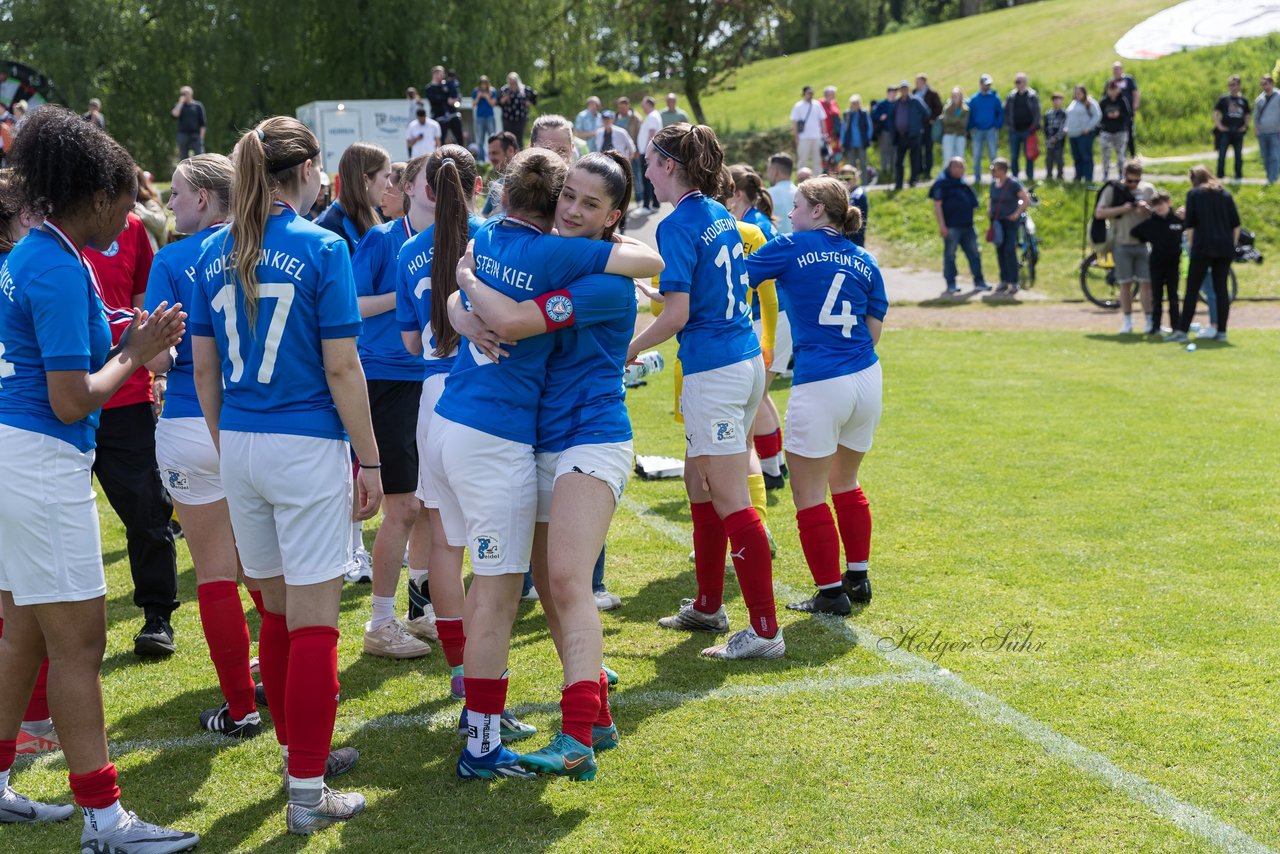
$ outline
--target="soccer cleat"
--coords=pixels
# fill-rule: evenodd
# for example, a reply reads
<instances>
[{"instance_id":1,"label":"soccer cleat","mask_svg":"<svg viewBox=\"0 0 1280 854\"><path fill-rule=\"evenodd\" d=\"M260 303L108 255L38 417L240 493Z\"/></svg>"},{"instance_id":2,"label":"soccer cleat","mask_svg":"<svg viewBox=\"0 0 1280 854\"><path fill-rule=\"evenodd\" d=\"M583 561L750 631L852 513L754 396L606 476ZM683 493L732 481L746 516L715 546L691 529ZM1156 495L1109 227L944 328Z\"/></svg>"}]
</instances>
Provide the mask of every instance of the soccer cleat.
<instances>
[{"instance_id":1,"label":"soccer cleat","mask_svg":"<svg viewBox=\"0 0 1280 854\"><path fill-rule=\"evenodd\" d=\"M834 597L826 596L820 591L810 598L800 601L786 604L786 608L790 610L809 613L816 613L846 616L851 614L851 603L849 597L841 589L838 596Z\"/></svg>"},{"instance_id":2,"label":"soccer cleat","mask_svg":"<svg viewBox=\"0 0 1280 854\"><path fill-rule=\"evenodd\" d=\"M145 657L166 657L173 654L177 650L174 642L173 631L168 618L156 613L146 615L143 627L134 637L134 655Z\"/></svg>"},{"instance_id":3,"label":"soccer cleat","mask_svg":"<svg viewBox=\"0 0 1280 854\"><path fill-rule=\"evenodd\" d=\"M359 757L358 751L352 747L343 747L341 748L331 749L327 758L324 776L326 780L344 775L352 770L357 764Z\"/></svg>"},{"instance_id":4,"label":"soccer cleat","mask_svg":"<svg viewBox=\"0 0 1280 854\"><path fill-rule=\"evenodd\" d=\"M617 685L620 677L618 673L602 663L601 666L601 670L605 673L608 686L611 688Z\"/></svg>"},{"instance_id":5,"label":"soccer cleat","mask_svg":"<svg viewBox=\"0 0 1280 854\"><path fill-rule=\"evenodd\" d=\"M483 757L475 757L464 748L457 762L456 771L458 777L465 780L476 779L494 779L506 777L521 779L534 779L536 774L522 767L519 761L521 756L503 746Z\"/></svg>"},{"instance_id":6,"label":"soccer cleat","mask_svg":"<svg viewBox=\"0 0 1280 854\"><path fill-rule=\"evenodd\" d=\"M415 637L424 641L438 641L439 637L437 628L435 624L435 616L428 589L409 580L407 584L409 603L407 615L404 622L407 630Z\"/></svg>"},{"instance_id":7,"label":"soccer cleat","mask_svg":"<svg viewBox=\"0 0 1280 854\"><path fill-rule=\"evenodd\" d=\"M257 706L264 708L268 707L266 692L264 686L260 683L255 686L255 702Z\"/></svg>"},{"instance_id":8,"label":"soccer cleat","mask_svg":"<svg viewBox=\"0 0 1280 854\"><path fill-rule=\"evenodd\" d=\"M42 725L24 722L17 737L16 755L40 755L61 750L59 737L50 720Z\"/></svg>"},{"instance_id":9,"label":"soccer cleat","mask_svg":"<svg viewBox=\"0 0 1280 854\"><path fill-rule=\"evenodd\" d=\"M363 811L366 805L366 798L358 793L345 793L329 789L328 786L322 786L318 803L312 805L294 802L294 798L299 792L297 788L290 787L290 801L287 806L286 814L288 831L295 834L308 835L330 826L336 822L349 820Z\"/></svg>"},{"instance_id":10,"label":"soccer cleat","mask_svg":"<svg viewBox=\"0 0 1280 854\"><path fill-rule=\"evenodd\" d=\"M779 490L785 488L786 484L786 479L782 474L772 475L766 472L763 477L766 490L771 491Z\"/></svg>"},{"instance_id":11,"label":"soccer cleat","mask_svg":"<svg viewBox=\"0 0 1280 854\"><path fill-rule=\"evenodd\" d=\"M869 577L855 578L847 570L842 577L842 587L851 602L868 603L872 600L872 589L870 584Z\"/></svg>"},{"instance_id":12,"label":"soccer cleat","mask_svg":"<svg viewBox=\"0 0 1280 854\"><path fill-rule=\"evenodd\" d=\"M537 734L537 728L518 719L509 709L505 709L500 717L500 738L503 743L507 743L522 740ZM467 737L468 733L467 711L464 707L461 713L458 725L458 732L461 737Z\"/></svg>"},{"instance_id":13,"label":"soccer cleat","mask_svg":"<svg viewBox=\"0 0 1280 854\"><path fill-rule=\"evenodd\" d=\"M1165 336L1164 335L1162 340L1166 342L1177 343L1186 343L1189 339L1186 333L1181 331L1175 331Z\"/></svg>"},{"instance_id":14,"label":"soccer cleat","mask_svg":"<svg viewBox=\"0 0 1280 854\"><path fill-rule=\"evenodd\" d=\"M520 756L519 761L525 767L539 773L568 777L574 780L591 781L596 777L597 768L593 749L582 744L578 741L562 732L558 732L549 745L537 751Z\"/></svg>"},{"instance_id":15,"label":"soccer cleat","mask_svg":"<svg viewBox=\"0 0 1280 854\"><path fill-rule=\"evenodd\" d=\"M592 748L597 753L613 749L619 746L620 738L616 725L612 723L606 727L592 726Z\"/></svg>"},{"instance_id":16,"label":"soccer cleat","mask_svg":"<svg viewBox=\"0 0 1280 854\"><path fill-rule=\"evenodd\" d=\"M694 607L694 599L683 599L678 614L658 619L658 626L669 629L692 631L703 631L715 633L722 633L729 630L729 621L723 605L714 613L708 614L698 611Z\"/></svg>"},{"instance_id":17,"label":"soccer cleat","mask_svg":"<svg viewBox=\"0 0 1280 854\"><path fill-rule=\"evenodd\" d=\"M452 668L450 679L450 694L452 699L459 700L465 700L465 684L463 672L463 665L458 665Z\"/></svg>"},{"instance_id":18,"label":"soccer cleat","mask_svg":"<svg viewBox=\"0 0 1280 854\"><path fill-rule=\"evenodd\" d=\"M75 811L75 807L71 805L48 804L31 800L15 791L11 786L6 786L0 793L0 824L41 823L63 821L71 817Z\"/></svg>"},{"instance_id":19,"label":"soccer cleat","mask_svg":"<svg viewBox=\"0 0 1280 854\"><path fill-rule=\"evenodd\" d=\"M142 821L134 812L126 812L119 822L108 830L94 830L87 826L82 833L80 851L84 854L167 854L188 850L195 847L201 838L196 834L162 827Z\"/></svg>"},{"instance_id":20,"label":"soccer cleat","mask_svg":"<svg viewBox=\"0 0 1280 854\"><path fill-rule=\"evenodd\" d=\"M350 564L344 576L347 583L372 583L371 554L361 545L352 552Z\"/></svg>"},{"instance_id":21,"label":"soccer cleat","mask_svg":"<svg viewBox=\"0 0 1280 854\"><path fill-rule=\"evenodd\" d=\"M754 658L773 659L782 658L786 652L781 628L773 638L762 638L749 626L737 632L725 643L704 649L701 654L706 657L724 660L732 660Z\"/></svg>"},{"instance_id":22,"label":"soccer cleat","mask_svg":"<svg viewBox=\"0 0 1280 854\"><path fill-rule=\"evenodd\" d=\"M376 630L370 628L370 624L366 623L363 644L363 652L369 655L394 659L413 659L423 657L431 652L430 645L412 635L402 622L395 618Z\"/></svg>"},{"instance_id":23,"label":"soccer cleat","mask_svg":"<svg viewBox=\"0 0 1280 854\"><path fill-rule=\"evenodd\" d=\"M261 718L257 711L252 712L242 720L238 721L233 720L229 711L229 704L225 703L220 708L207 710L199 714L199 719L202 727L211 732L220 733L232 738L250 738L259 734L261 730Z\"/></svg>"},{"instance_id":24,"label":"soccer cleat","mask_svg":"<svg viewBox=\"0 0 1280 854\"><path fill-rule=\"evenodd\" d=\"M609 611L621 607L623 601L616 595L604 589L602 589L594 592L594 597L598 610L603 611Z\"/></svg>"}]
</instances>

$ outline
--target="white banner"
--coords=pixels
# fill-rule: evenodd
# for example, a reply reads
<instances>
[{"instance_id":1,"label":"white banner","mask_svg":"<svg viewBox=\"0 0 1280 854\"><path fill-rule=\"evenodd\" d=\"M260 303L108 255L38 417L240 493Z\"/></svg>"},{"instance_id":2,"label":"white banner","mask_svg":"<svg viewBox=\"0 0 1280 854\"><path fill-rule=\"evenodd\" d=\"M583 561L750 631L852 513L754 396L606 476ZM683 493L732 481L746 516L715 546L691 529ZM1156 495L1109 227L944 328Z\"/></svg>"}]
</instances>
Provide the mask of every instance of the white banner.
<instances>
[{"instance_id":1,"label":"white banner","mask_svg":"<svg viewBox=\"0 0 1280 854\"><path fill-rule=\"evenodd\" d=\"M1227 44L1242 38L1263 36L1280 30L1280 2L1264 0L1189 0L1155 14L1126 33L1115 45L1116 52L1122 57L1132 59L1152 59L1189 49Z\"/></svg>"}]
</instances>

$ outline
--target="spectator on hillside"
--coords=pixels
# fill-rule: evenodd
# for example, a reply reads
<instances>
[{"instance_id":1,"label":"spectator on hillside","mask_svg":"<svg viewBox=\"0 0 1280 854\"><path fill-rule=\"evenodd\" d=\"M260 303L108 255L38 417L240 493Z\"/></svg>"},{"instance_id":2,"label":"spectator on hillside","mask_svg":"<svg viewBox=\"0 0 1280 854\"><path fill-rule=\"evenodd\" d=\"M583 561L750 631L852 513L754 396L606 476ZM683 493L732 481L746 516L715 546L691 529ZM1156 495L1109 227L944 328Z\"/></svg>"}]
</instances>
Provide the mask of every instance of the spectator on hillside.
<instances>
[{"instance_id":1,"label":"spectator on hillside","mask_svg":"<svg viewBox=\"0 0 1280 854\"><path fill-rule=\"evenodd\" d=\"M659 206L653 186L646 174L646 156L652 139L662 127L662 118L656 107L656 100L651 96L646 95L641 102L645 115L640 124L640 129L637 141L638 159L641 166L639 174L640 180L636 181L638 194L637 201L647 209L657 209Z\"/></svg>"},{"instance_id":2,"label":"spectator on hillside","mask_svg":"<svg viewBox=\"0 0 1280 854\"><path fill-rule=\"evenodd\" d=\"M1126 154L1129 129L1131 124L1131 114L1128 102L1121 92L1119 84L1113 79L1107 82L1106 92L1099 104L1102 117L1099 124L1102 167L1102 177L1105 182L1109 178L1111 158L1116 157L1116 167L1118 176L1123 171Z\"/></svg>"},{"instance_id":3,"label":"spectator on hillside","mask_svg":"<svg viewBox=\"0 0 1280 854\"><path fill-rule=\"evenodd\" d=\"M895 151L894 142L895 136L892 119L892 115L897 94L896 87L888 86L885 98L873 104L871 113L872 123L872 130L878 146L880 166L880 183L890 184L894 178Z\"/></svg>"},{"instance_id":4,"label":"spectator on hillside","mask_svg":"<svg viewBox=\"0 0 1280 854\"><path fill-rule=\"evenodd\" d=\"M981 257L974 227L974 212L980 204L973 189L964 182L965 162L963 156L953 156L929 190L940 235L944 241L944 266L945 296L956 296L961 292L956 283L957 270L955 257L957 246L965 253L976 291L990 290L983 277Z\"/></svg>"},{"instance_id":5,"label":"spectator on hillside","mask_svg":"<svg viewBox=\"0 0 1280 854\"><path fill-rule=\"evenodd\" d=\"M941 128L934 126L942 114L943 104L937 92L929 87L926 74L922 72L916 76L913 97L919 98L928 111L929 116L926 122L922 139L922 164L923 178L927 180L932 177L934 161L934 144L941 139Z\"/></svg>"},{"instance_id":6,"label":"spectator on hillside","mask_svg":"<svg viewBox=\"0 0 1280 854\"><path fill-rule=\"evenodd\" d=\"M1241 78L1237 75L1232 75L1228 81L1228 92L1222 95L1216 103L1213 112L1215 146L1218 153L1217 176L1220 180L1225 177L1226 159L1228 148L1234 148L1235 170L1235 179L1239 182L1243 177L1242 145L1247 133L1250 114L1249 103L1241 93Z\"/></svg>"},{"instance_id":7,"label":"spectator on hillside","mask_svg":"<svg viewBox=\"0 0 1280 854\"><path fill-rule=\"evenodd\" d=\"M839 147L844 155L845 163L851 165L857 170L860 181L867 173L868 162L867 149L872 139L872 124L870 114L863 109L860 95L854 93L849 100L849 109L844 114L841 121L842 130Z\"/></svg>"},{"instance_id":8,"label":"spectator on hillside","mask_svg":"<svg viewBox=\"0 0 1280 854\"><path fill-rule=\"evenodd\" d=\"M515 71L508 73L506 85L499 91L499 104L502 110L502 118L504 130L511 132L517 141L518 146L523 147L524 133L530 106L536 104L538 96L535 90L523 83L519 75Z\"/></svg>"},{"instance_id":9,"label":"spectator on hillside","mask_svg":"<svg viewBox=\"0 0 1280 854\"><path fill-rule=\"evenodd\" d=\"M1026 73L1020 72L1015 76L1015 87L1007 96L1004 106L1004 116L1009 146L1011 170L1013 178L1018 178L1020 171L1019 157L1026 153L1026 146L1028 138L1035 134L1039 127L1041 115L1041 105L1037 92L1028 86L1028 79ZM1028 181L1034 181L1034 159L1026 157L1026 174Z\"/></svg>"},{"instance_id":10,"label":"spectator on hillside","mask_svg":"<svg viewBox=\"0 0 1280 854\"><path fill-rule=\"evenodd\" d=\"M1002 100L992 87L993 79L991 75L983 73L980 78L980 89L970 97L968 102L969 110L969 123L968 127L972 140L973 154L974 184L980 184L984 173L982 163L984 151L989 162L993 162L997 156L999 130L1004 124L1004 110Z\"/></svg>"},{"instance_id":11,"label":"spectator on hillside","mask_svg":"<svg viewBox=\"0 0 1280 854\"><path fill-rule=\"evenodd\" d=\"M479 155L477 159L482 163L486 160L487 139L496 132L497 92L486 75L481 75L472 93L473 129Z\"/></svg>"},{"instance_id":12,"label":"spectator on hillside","mask_svg":"<svg viewBox=\"0 0 1280 854\"><path fill-rule=\"evenodd\" d=\"M442 131L440 125L432 119L428 118L426 108L421 106L416 109L416 119L407 126L405 137L409 159L431 153L442 144Z\"/></svg>"},{"instance_id":13,"label":"spectator on hillside","mask_svg":"<svg viewBox=\"0 0 1280 854\"><path fill-rule=\"evenodd\" d=\"M95 123L101 129L105 129L106 120L102 110L102 105L100 100L96 98L91 98L88 103L88 110L80 118Z\"/></svg>"},{"instance_id":14,"label":"spectator on hillside","mask_svg":"<svg viewBox=\"0 0 1280 854\"><path fill-rule=\"evenodd\" d=\"M1160 329L1164 298L1168 298L1170 326L1176 328L1179 317L1178 287L1183 249L1184 220L1171 206L1170 193L1158 189L1150 200L1151 216L1131 228L1131 236L1150 245L1149 266L1153 289L1153 309L1152 328Z\"/></svg>"},{"instance_id":15,"label":"spectator on hillside","mask_svg":"<svg viewBox=\"0 0 1280 854\"><path fill-rule=\"evenodd\" d=\"M465 145L461 121L461 112L460 91L457 81L453 79L446 79L446 73L443 66L437 66L432 69L432 83L426 87L425 97L430 106L431 116L440 126L442 143L450 137L459 145Z\"/></svg>"},{"instance_id":16,"label":"spectator on hillside","mask_svg":"<svg viewBox=\"0 0 1280 854\"><path fill-rule=\"evenodd\" d=\"M802 99L796 102L790 114L797 166L801 168L808 167L817 172L821 167L821 149L824 139L825 111L821 104L815 101L813 87L805 85L802 90Z\"/></svg>"},{"instance_id":17,"label":"spectator on hillside","mask_svg":"<svg viewBox=\"0 0 1280 854\"><path fill-rule=\"evenodd\" d=\"M919 181L922 171L922 149L926 123L929 115L928 110L921 99L910 97L910 85L904 80L899 85L897 98L893 105L891 120L894 131L895 161L895 189L902 189L904 181L904 162L909 158L911 172L909 181L911 188Z\"/></svg>"},{"instance_id":18,"label":"spectator on hillside","mask_svg":"<svg viewBox=\"0 0 1280 854\"><path fill-rule=\"evenodd\" d=\"M1126 131L1127 149L1129 156L1136 156L1136 145L1135 122L1141 99L1139 90L1135 78L1131 75L1125 73L1122 61L1115 61L1112 67L1112 75L1108 82L1115 81L1129 109Z\"/></svg>"},{"instance_id":19,"label":"spectator on hillside","mask_svg":"<svg viewBox=\"0 0 1280 854\"><path fill-rule=\"evenodd\" d=\"M177 144L179 161L194 155L203 154L206 129L206 116L203 104L194 99L192 86L181 87L178 101L170 112L177 121Z\"/></svg>"},{"instance_id":20,"label":"spectator on hillside","mask_svg":"<svg viewBox=\"0 0 1280 854\"><path fill-rule=\"evenodd\" d=\"M492 134L487 141L487 153L488 159L493 168L489 186L481 213L485 218L503 212L502 195L507 168L519 149L519 145L515 136L509 130Z\"/></svg>"},{"instance_id":21,"label":"spectator on hillside","mask_svg":"<svg viewBox=\"0 0 1280 854\"><path fill-rule=\"evenodd\" d=\"M1078 85L1074 87L1073 100L1066 110L1065 129L1072 153L1075 182L1092 182L1094 173L1094 160L1093 149L1096 130L1102 118L1101 110L1096 100L1089 95L1084 85Z\"/></svg>"},{"instance_id":22,"label":"spectator on hillside","mask_svg":"<svg viewBox=\"0 0 1280 854\"><path fill-rule=\"evenodd\" d=\"M1255 99L1253 117L1255 130L1268 184L1273 184L1280 179L1280 96L1277 96L1274 79L1271 75L1263 75L1260 82L1262 92Z\"/></svg>"},{"instance_id":23,"label":"spectator on hillside","mask_svg":"<svg viewBox=\"0 0 1280 854\"><path fill-rule=\"evenodd\" d=\"M673 92L669 92L666 97L666 109L660 113L663 128L678 123L689 123L689 117L687 113L678 107L677 102L677 95Z\"/></svg>"},{"instance_id":24,"label":"spectator on hillside","mask_svg":"<svg viewBox=\"0 0 1280 854\"><path fill-rule=\"evenodd\" d=\"M575 138L585 141L592 152L598 150L594 146L596 134L602 125L601 109L602 103L599 97L593 95L587 98L585 108L576 115L574 122L574 132Z\"/></svg>"},{"instance_id":25,"label":"spectator on hillside","mask_svg":"<svg viewBox=\"0 0 1280 854\"><path fill-rule=\"evenodd\" d=\"M777 229L780 234L792 234L790 214L794 207L794 197L796 185L792 181L794 162L790 155L780 152L770 158L766 173L766 177L770 184L768 192L772 201L773 213L777 223Z\"/></svg>"},{"instance_id":26,"label":"spectator on hillside","mask_svg":"<svg viewBox=\"0 0 1280 854\"><path fill-rule=\"evenodd\" d=\"M1227 289L1231 265L1239 239L1241 222L1237 208L1231 195L1202 164L1190 169L1191 190L1187 194L1185 206L1185 231L1189 238L1189 264L1183 310L1174 332L1166 340L1185 341L1194 316L1199 289L1192 284L1201 282L1211 272L1217 312L1216 340L1225 342L1227 338L1228 317L1231 305Z\"/></svg>"},{"instance_id":27,"label":"spectator on hillside","mask_svg":"<svg viewBox=\"0 0 1280 854\"><path fill-rule=\"evenodd\" d=\"M952 88L949 100L944 106L939 120L941 127L942 159L947 168L954 157L964 158L969 120L969 109L960 86Z\"/></svg>"},{"instance_id":28,"label":"spectator on hillside","mask_svg":"<svg viewBox=\"0 0 1280 854\"><path fill-rule=\"evenodd\" d=\"M1120 285L1120 298L1122 314L1121 334L1132 333L1132 285L1135 281L1139 287L1141 303L1146 319L1146 334L1155 334L1152 323L1149 251L1146 244L1131 234L1131 229L1150 215L1149 203L1156 191L1153 185L1142 180L1143 168L1138 161L1130 161L1124 166L1124 182L1108 182L1099 195L1094 215L1095 219L1111 219L1110 229L1114 245L1112 252L1116 282Z\"/></svg>"},{"instance_id":29,"label":"spectator on hillside","mask_svg":"<svg viewBox=\"0 0 1280 854\"><path fill-rule=\"evenodd\" d=\"M992 163L992 183L988 208L988 216L992 225L992 241L996 250L1000 274L1000 284L994 293L1015 295L1019 288L1019 263L1017 254L1019 233L1019 223L1030 203L1029 195L1021 183L1010 174L1009 163L1000 157Z\"/></svg>"},{"instance_id":30,"label":"spectator on hillside","mask_svg":"<svg viewBox=\"0 0 1280 854\"><path fill-rule=\"evenodd\" d=\"M617 151L629 160L633 158L636 152L629 134L624 130L616 126L616 114L610 110L604 110L600 115L602 124L591 141L593 151L602 152L613 150Z\"/></svg>"},{"instance_id":31,"label":"spectator on hillside","mask_svg":"<svg viewBox=\"0 0 1280 854\"><path fill-rule=\"evenodd\" d=\"M830 171L829 163L836 159L835 155L840 152L840 139L843 133L843 126L841 112L836 100L837 86L827 86L824 90L824 94L821 103L824 113L823 121L825 138L823 146L824 166L828 166L826 171Z\"/></svg>"},{"instance_id":32,"label":"spectator on hillside","mask_svg":"<svg viewBox=\"0 0 1280 854\"><path fill-rule=\"evenodd\" d=\"M861 225L858 231L847 236L849 240L859 246L865 246L865 237L869 211L869 205L867 193L861 185L858 171L852 164L844 163L838 170L838 178L845 183L848 191L850 205L857 208L862 214Z\"/></svg>"},{"instance_id":33,"label":"spectator on hillside","mask_svg":"<svg viewBox=\"0 0 1280 854\"><path fill-rule=\"evenodd\" d=\"M1051 108L1045 112L1042 118L1042 125L1045 137L1046 179L1053 179L1056 165L1058 182L1064 180L1065 152L1067 135L1066 130L1066 113L1063 108L1064 98L1062 92L1054 92L1051 97Z\"/></svg>"}]
</instances>

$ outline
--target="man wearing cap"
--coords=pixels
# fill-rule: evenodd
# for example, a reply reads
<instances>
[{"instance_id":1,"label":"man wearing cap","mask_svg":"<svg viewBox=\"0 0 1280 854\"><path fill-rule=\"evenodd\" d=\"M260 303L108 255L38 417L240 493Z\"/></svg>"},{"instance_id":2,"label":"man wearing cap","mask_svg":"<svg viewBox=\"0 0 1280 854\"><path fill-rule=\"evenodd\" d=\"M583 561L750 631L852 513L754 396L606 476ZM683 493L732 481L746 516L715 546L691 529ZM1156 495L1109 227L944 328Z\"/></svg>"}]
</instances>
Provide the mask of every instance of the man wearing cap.
<instances>
[{"instance_id":1,"label":"man wearing cap","mask_svg":"<svg viewBox=\"0 0 1280 854\"><path fill-rule=\"evenodd\" d=\"M904 79L898 86L898 96L893 105L891 121L894 132L895 158L895 189L902 189L904 181L904 162L909 156L911 171L909 181L912 188L922 175L923 138L929 113L927 108L921 100L910 96L910 84Z\"/></svg>"},{"instance_id":2,"label":"man wearing cap","mask_svg":"<svg viewBox=\"0 0 1280 854\"><path fill-rule=\"evenodd\" d=\"M968 128L973 144L974 184L980 183L982 174L982 159L984 147L989 161L994 161L997 155L998 138L999 130L1004 124L1003 104L999 96L992 88L993 78L988 74L983 73L980 78L980 89L969 98Z\"/></svg>"},{"instance_id":3,"label":"man wearing cap","mask_svg":"<svg viewBox=\"0 0 1280 854\"><path fill-rule=\"evenodd\" d=\"M891 84L886 90L885 98L872 104L871 112L872 132L878 146L880 158L880 181L887 184L893 181L893 167L895 162L894 135L891 118L898 90Z\"/></svg>"},{"instance_id":4,"label":"man wearing cap","mask_svg":"<svg viewBox=\"0 0 1280 854\"><path fill-rule=\"evenodd\" d=\"M427 116L427 110L423 105L416 109L416 119L408 125L406 132L406 141L409 159L419 156L432 153L441 143L442 137L442 130L440 124Z\"/></svg>"},{"instance_id":5,"label":"man wearing cap","mask_svg":"<svg viewBox=\"0 0 1280 854\"><path fill-rule=\"evenodd\" d=\"M88 111L82 114L82 119L96 124L101 129L105 130L105 117L101 110L102 105L100 100L96 98L91 98L88 103Z\"/></svg>"},{"instance_id":6,"label":"man wearing cap","mask_svg":"<svg viewBox=\"0 0 1280 854\"><path fill-rule=\"evenodd\" d=\"M593 151L602 152L615 150L628 159L632 158L635 154L634 145L629 134L615 125L615 113L610 110L604 110L600 115L603 124L596 132L591 142Z\"/></svg>"}]
</instances>

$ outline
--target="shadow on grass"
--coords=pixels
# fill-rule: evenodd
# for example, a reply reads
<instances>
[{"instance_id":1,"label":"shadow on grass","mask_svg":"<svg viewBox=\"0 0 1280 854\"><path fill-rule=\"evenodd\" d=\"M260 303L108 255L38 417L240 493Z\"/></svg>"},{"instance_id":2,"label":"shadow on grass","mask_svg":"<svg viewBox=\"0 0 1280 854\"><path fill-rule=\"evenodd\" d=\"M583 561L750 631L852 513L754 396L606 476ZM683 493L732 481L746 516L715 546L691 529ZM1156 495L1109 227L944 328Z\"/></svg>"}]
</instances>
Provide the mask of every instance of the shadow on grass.
<instances>
[{"instance_id":1,"label":"shadow on grass","mask_svg":"<svg viewBox=\"0 0 1280 854\"><path fill-rule=\"evenodd\" d=\"M1084 337L1090 340L1129 346L1133 345L1156 344L1165 344L1160 336L1128 333L1090 333Z\"/></svg>"}]
</instances>

